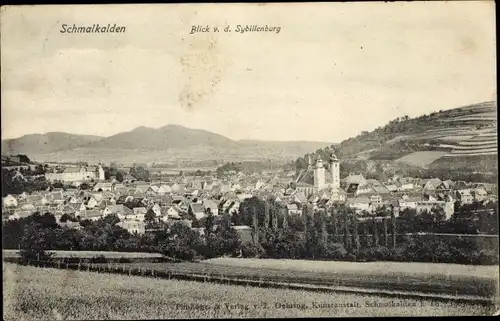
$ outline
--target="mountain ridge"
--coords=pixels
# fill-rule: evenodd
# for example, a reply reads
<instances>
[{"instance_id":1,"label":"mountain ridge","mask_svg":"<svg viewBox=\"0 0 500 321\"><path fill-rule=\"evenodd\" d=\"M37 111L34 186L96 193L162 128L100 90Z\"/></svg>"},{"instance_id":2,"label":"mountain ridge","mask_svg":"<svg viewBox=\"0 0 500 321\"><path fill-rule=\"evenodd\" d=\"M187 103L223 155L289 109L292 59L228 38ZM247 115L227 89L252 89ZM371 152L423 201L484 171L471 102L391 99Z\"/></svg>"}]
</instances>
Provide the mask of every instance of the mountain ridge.
<instances>
[{"instance_id":1,"label":"mountain ridge","mask_svg":"<svg viewBox=\"0 0 500 321\"><path fill-rule=\"evenodd\" d=\"M195 129L175 124L171 124L156 128L140 126L128 131L119 133L106 137L72 134L60 132L54 132L43 134L31 134L12 139L2 140L2 154L27 154L39 160L53 159L70 161L81 160L86 157L98 159L132 159L125 154L138 154L135 159L146 160L148 151L151 159L169 159L186 155L193 158L201 158L205 156L211 158L222 158L226 157L235 158L241 155L245 158L259 157L282 158L294 158L308 150L315 149L328 143L323 142L291 141L236 140L202 129Z\"/></svg>"}]
</instances>

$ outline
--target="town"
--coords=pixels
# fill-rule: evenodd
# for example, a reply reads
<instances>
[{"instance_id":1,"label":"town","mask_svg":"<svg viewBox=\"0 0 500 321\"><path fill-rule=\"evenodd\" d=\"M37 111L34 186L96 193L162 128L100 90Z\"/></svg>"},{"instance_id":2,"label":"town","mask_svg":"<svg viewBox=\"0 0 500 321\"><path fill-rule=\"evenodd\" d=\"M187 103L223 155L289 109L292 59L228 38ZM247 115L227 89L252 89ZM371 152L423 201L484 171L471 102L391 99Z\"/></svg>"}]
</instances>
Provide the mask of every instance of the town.
<instances>
[{"instance_id":1,"label":"town","mask_svg":"<svg viewBox=\"0 0 500 321\"><path fill-rule=\"evenodd\" d=\"M155 220L165 223L182 222L194 229L201 230L193 225L193 220L202 220L209 210L216 218L225 214L239 214L241 202L253 197L263 200L272 200L283 207L288 215L302 215L307 205L314 211L329 213L334 204L341 204L354 210L360 218L373 216L380 207L391 207L395 216L406 209L411 209L419 213L441 208L447 220L453 216L456 202L463 205L477 203L484 204L497 201L496 184L445 180L439 178L425 179L395 176L383 182L375 179L366 179L362 173L351 173L340 179L340 160L332 153L330 159L308 159L308 168L297 173L280 169L247 175L233 170L225 171L221 178L217 174L198 176L193 173L185 173L160 180L152 178L145 181L133 176L130 172L120 177L106 175L103 164L91 166L46 165L38 177L48 182L47 189L26 193L6 195L3 199L3 220L22 219L36 213L52 213L60 225L79 228L79 220L97 220L115 213L120 220L118 225L131 233L144 234L147 229L146 218L149 214ZM14 172L12 180L26 180L34 178L26 176L30 171L15 166L4 169ZM237 226L237 231L250 231L250 226ZM141 166L141 171L148 171Z\"/></svg>"}]
</instances>

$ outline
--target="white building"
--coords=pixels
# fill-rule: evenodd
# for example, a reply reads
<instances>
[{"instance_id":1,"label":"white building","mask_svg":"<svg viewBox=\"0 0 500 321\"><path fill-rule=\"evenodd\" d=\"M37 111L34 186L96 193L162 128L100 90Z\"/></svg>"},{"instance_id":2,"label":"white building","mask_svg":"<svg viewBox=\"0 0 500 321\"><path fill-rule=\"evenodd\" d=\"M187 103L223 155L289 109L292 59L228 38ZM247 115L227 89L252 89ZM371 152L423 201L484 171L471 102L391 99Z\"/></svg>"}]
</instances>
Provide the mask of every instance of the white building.
<instances>
[{"instance_id":1,"label":"white building","mask_svg":"<svg viewBox=\"0 0 500 321\"><path fill-rule=\"evenodd\" d=\"M17 199L13 196L10 194L3 198L3 207L16 207L18 206L18 202Z\"/></svg>"},{"instance_id":2,"label":"white building","mask_svg":"<svg viewBox=\"0 0 500 321\"><path fill-rule=\"evenodd\" d=\"M56 172L50 173L46 173L45 176L46 180L51 182L55 181L68 182L88 181L93 180L100 179L104 180L104 171L100 165L98 167L94 166L90 166L86 167L85 166L77 167L67 167L63 169Z\"/></svg>"}]
</instances>

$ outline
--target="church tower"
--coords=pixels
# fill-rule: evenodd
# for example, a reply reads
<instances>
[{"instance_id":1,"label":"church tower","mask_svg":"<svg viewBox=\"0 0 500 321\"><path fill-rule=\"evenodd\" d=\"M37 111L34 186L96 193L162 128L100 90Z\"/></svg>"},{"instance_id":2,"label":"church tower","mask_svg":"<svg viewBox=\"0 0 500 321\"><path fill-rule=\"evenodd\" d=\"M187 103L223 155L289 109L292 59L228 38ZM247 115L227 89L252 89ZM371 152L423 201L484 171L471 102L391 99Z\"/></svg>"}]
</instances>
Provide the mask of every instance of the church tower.
<instances>
[{"instance_id":1,"label":"church tower","mask_svg":"<svg viewBox=\"0 0 500 321\"><path fill-rule=\"evenodd\" d=\"M314 187L316 191L322 189L325 185L325 170L321 157L319 157L316 161L314 168Z\"/></svg>"},{"instance_id":2,"label":"church tower","mask_svg":"<svg viewBox=\"0 0 500 321\"><path fill-rule=\"evenodd\" d=\"M99 180L104 181L105 179L105 173L103 168L101 163L100 165L99 163L98 170L98 176Z\"/></svg>"},{"instance_id":3,"label":"church tower","mask_svg":"<svg viewBox=\"0 0 500 321\"><path fill-rule=\"evenodd\" d=\"M340 188L340 166L339 161L335 154L332 154L329 161L330 172L332 180L332 187L336 188Z\"/></svg>"}]
</instances>

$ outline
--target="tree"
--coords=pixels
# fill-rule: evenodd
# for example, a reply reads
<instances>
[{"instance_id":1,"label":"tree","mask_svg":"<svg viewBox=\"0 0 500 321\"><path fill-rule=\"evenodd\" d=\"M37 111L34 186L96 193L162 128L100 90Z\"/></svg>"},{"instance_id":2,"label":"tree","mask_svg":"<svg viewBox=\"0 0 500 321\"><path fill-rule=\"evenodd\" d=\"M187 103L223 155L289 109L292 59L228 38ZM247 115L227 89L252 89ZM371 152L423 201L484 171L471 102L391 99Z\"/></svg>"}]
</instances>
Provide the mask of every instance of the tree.
<instances>
[{"instance_id":1,"label":"tree","mask_svg":"<svg viewBox=\"0 0 500 321\"><path fill-rule=\"evenodd\" d=\"M124 178L123 172L121 171L117 171L116 174L116 180L119 182L123 182Z\"/></svg>"},{"instance_id":2,"label":"tree","mask_svg":"<svg viewBox=\"0 0 500 321\"><path fill-rule=\"evenodd\" d=\"M98 220L98 222L103 224L105 225L109 225L113 226L120 222L120 220L116 214L109 214L111 215L106 215L106 216Z\"/></svg>"},{"instance_id":3,"label":"tree","mask_svg":"<svg viewBox=\"0 0 500 321\"><path fill-rule=\"evenodd\" d=\"M354 248L357 250L359 250L361 246L360 243L358 228L358 220L357 222L356 218L352 218L353 234L353 240Z\"/></svg>"},{"instance_id":4,"label":"tree","mask_svg":"<svg viewBox=\"0 0 500 321\"><path fill-rule=\"evenodd\" d=\"M253 244L256 245L259 243L258 224L258 218L256 210L256 208L253 208L252 223L252 236Z\"/></svg>"},{"instance_id":5,"label":"tree","mask_svg":"<svg viewBox=\"0 0 500 321\"><path fill-rule=\"evenodd\" d=\"M288 229L288 212L286 208L282 209L283 214L283 218L282 227L285 231L286 230Z\"/></svg>"},{"instance_id":6,"label":"tree","mask_svg":"<svg viewBox=\"0 0 500 321\"><path fill-rule=\"evenodd\" d=\"M154 228L157 222L156 215L152 209L149 209L145 215L144 220L146 227L147 228L149 229Z\"/></svg>"},{"instance_id":7,"label":"tree","mask_svg":"<svg viewBox=\"0 0 500 321\"><path fill-rule=\"evenodd\" d=\"M264 204L265 204L264 223L264 228L268 228L269 226L270 221L270 217L269 202L266 200Z\"/></svg>"},{"instance_id":8,"label":"tree","mask_svg":"<svg viewBox=\"0 0 500 321\"><path fill-rule=\"evenodd\" d=\"M63 223L67 222L70 218L70 215L69 215L65 213L61 216L61 217L59 221Z\"/></svg>"},{"instance_id":9,"label":"tree","mask_svg":"<svg viewBox=\"0 0 500 321\"><path fill-rule=\"evenodd\" d=\"M202 248L202 242L199 234L191 229L190 227L180 222L175 222L170 228L166 236L166 239L158 244L158 248L160 252L167 256L184 260L192 260L199 252Z\"/></svg>"},{"instance_id":10,"label":"tree","mask_svg":"<svg viewBox=\"0 0 500 321\"><path fill-rule=\"evenodd\" d=\"M150 179L150 174L148 170L147 170L142 166L135 166L130 169L130 175L131 175L137 179L137 180L144 181L148 182Z\"/></svg>"},{"instance_id":11,"label":"tree","mask_svg":"<svg viewBox=\"0 0 500 321\"><path fill-rule=\"evenodd\" d=\"M81 184L80 183L79 188L81 190L89 190L90 188L89 184L85 182Z\"/></svg>"},{"instance_id":12,"label":"tree","mask_svg":"<svg viewBox=\"0 0 500 321\"><path fill-rule=\"evenodd\" d=\"M206 215L204 219L205 235L207 239L210 238L213 233L215 222L215 221L214 217L210 208L206 208L208 209L205 209L205 215Z\"/></svg>"},{"instance_id":13,"label":"tree","mask_svg":"<svg viewBox=\"0 0 500 321\"><path fill-rule=\"evenodd\" d=\"M52 247L50 243L51 237L51 232L50 228L43 227L43 225L39 223L35 222L30 222L25 228L23 236L20 243L20 256L23 261L49 261L54 254L47 251Z\"/></svg>"}]
</instances>

